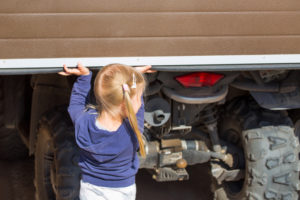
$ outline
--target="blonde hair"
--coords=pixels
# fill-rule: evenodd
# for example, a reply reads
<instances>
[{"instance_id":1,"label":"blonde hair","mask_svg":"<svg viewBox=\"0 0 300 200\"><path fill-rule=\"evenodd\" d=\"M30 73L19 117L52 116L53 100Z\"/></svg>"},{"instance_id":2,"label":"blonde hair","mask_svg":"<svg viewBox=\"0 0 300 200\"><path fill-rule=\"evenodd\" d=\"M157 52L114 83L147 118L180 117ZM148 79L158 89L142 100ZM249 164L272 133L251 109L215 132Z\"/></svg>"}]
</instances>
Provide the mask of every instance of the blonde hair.
<instances>
[{"instance_id":1,"label":"blonde hair","mask_svg":"<svg viewBox=\"0 0 300 200\"><path fill-rule=\"evenodd\" d=\"M135 96L139 90L144 90L145 86L145 81L143 75L132 67L120 64L111 64L102 68L98 73L95 79L94 86L94 92L99 112L105 111L113 117L117 118L121 117L123 119L128 117L130 124L134 131L137 137L139 144L141 156L145 157L145 153L144 144L142 139L142 135L139 129L135 113L132 105L131 98ZM127 115L120 109L123 102L126 108ZM128 89L124 89L123 86L124 84L128 86Z\"/></svg>"}]
</instances>

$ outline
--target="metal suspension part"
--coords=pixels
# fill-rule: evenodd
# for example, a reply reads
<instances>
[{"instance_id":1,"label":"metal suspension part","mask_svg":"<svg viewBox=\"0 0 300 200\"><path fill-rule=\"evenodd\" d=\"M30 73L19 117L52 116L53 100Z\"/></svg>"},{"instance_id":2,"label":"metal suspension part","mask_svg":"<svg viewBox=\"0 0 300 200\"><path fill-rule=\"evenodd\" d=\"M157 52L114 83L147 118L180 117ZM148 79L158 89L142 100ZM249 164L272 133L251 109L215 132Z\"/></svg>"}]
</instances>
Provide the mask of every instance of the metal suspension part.
<instances>
[{"instance_id":1,"label":"metal suspension part","mask_svg":"<svg viewBox=\"0 0 300 200\"><path fill-rule=\"evenodd\" d=\"M219 139L218 135L217 120L218 120L217 115L217 109L215 104L211 104L213 105L209 105L202 110L200 114L202 123L206 129L207 133L208 132L212 143L213 149L216 152L221 152L222 150Z\"/></svg>"}]
</instances>

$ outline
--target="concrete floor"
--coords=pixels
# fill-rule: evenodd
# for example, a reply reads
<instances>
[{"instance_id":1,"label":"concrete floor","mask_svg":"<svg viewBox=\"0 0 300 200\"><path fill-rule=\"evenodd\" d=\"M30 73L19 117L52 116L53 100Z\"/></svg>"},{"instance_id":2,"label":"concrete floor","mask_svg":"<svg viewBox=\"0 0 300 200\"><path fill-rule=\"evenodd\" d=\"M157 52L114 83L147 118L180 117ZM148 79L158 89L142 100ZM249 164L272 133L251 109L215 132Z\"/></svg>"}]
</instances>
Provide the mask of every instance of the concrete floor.
<instances>
[{"instance_id":1,"label":"concrete floor","mask_svg":"<svg viewBox=\"0 0 300 200\"><path fill-rule=\"evenodd\" d=\"M137 176L137 200L183 200L181 199L190 200L212 200L210 190L210 178L208 174L208 165L196 165L198 166L189 167L188 169L190 176L190 180L181 182L169 182L159 183L153 180L152 179L150 174L145 170L140 170ZM33 158L29 158L22 161L0 161L0 200L34 200L34 188L33 184L34 172L34 165Z\"/></svg>"}]
</instances>

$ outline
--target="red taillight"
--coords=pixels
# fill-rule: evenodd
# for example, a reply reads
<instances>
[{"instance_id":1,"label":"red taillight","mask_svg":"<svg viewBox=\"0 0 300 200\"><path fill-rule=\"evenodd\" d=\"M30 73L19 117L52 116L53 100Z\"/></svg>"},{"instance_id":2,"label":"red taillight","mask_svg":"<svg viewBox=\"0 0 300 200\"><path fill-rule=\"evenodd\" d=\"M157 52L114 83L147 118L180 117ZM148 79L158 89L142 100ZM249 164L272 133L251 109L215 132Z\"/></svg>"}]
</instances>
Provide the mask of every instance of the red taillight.
<instances>
[{"instance_id":1,"label":"red taillight","mask_svg":"<svg viewBox=\"0 0 300 200\"><path fill-rule=\"evenodd\" d=\"M180 76L176 77L176 80L180 82L183 86L188 87L196 87L211 86L215 85L218 81L224 77L225 76L221 74L202 72L195 72L197 73L193 73Z\"/></svg>"}]
</instances>

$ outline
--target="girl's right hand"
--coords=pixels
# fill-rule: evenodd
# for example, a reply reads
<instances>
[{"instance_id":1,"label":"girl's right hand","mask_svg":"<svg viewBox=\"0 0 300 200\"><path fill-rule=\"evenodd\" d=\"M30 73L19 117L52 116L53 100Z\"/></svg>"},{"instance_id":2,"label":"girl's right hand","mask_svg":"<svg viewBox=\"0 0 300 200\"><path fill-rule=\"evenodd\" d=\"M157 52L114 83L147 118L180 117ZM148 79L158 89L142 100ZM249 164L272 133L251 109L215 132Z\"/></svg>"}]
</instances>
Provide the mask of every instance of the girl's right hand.
<instances>
[{"instance_id":1,"label":"girl's right hand","mask_svg":"<svg viewBox=\"0 0 300 200\"><path fill-rule=\"evenodd\" d=\"M84 75L89 75L90 72L88 68L83 66L81 63L78 63L77 68L72 68L72 69L67 67L66 64L63 65L64 71L59 72L57 73L64 76L75 75L79 76Z\"/></svg>"},{"instance_id":2,"label":"girl's right hand","mask_svg":"<svg viewBox=\"0 0 300 200\"><path fill-rule=\"evenodd\" d=\"M154 73L158 71L154 70L151 70L152 66L150 65L144 65L146 66L135 67L136 70L142 73Z\"/></svg>"}]
</instances>

